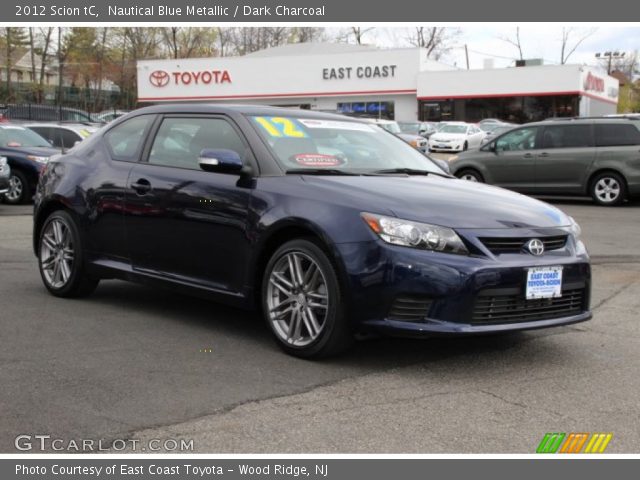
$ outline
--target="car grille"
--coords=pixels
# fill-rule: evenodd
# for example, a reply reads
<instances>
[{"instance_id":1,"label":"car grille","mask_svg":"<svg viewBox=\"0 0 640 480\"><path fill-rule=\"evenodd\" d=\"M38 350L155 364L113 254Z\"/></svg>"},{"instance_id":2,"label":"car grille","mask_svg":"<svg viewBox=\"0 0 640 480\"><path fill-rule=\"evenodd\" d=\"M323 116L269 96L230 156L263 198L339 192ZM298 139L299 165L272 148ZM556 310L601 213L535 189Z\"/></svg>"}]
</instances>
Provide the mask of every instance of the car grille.
<instances>
[{"instance_id":1,"label":"car grille","mask_svg":"<svg viewBox=\"0 0 640 480\"><path fill-rule=\"evenodd\" d=\"M392 305L388 315L390 319L413 322L419 322L424 320L428 315L432 303L432 299L425 297L405 297L397 297Z\"/></svg>"},{"instance_id":2,"label":"car grille","mask_svg":"<svg viewBox=\"0 0 640 480\"><path fill-rule=\"evenodd\" d=\"M524 322L553 319L578 314L584 310L585 288L565 290L560 298L526 300L522 294L496 295L492 291L480 292L476 299L472 316L472 324L494 324Z\"/></svg>"},{"instance_id":3,"label":"car grille","mask_svg":"<svg viewBox=\"0 0 640 480\"><path fill-rule=\"evenodd\" d=\"M567 235L562 235L560 236L538 237L532 237L528 238L524 237L506 237L484 238L480 238L480 240L493 254L514 253L520 253L524 252L524 245L533 238L539 238L544 244L545 251L549 251L561 249L566 245L567 239Z\"/></svg>"}]
</instances>

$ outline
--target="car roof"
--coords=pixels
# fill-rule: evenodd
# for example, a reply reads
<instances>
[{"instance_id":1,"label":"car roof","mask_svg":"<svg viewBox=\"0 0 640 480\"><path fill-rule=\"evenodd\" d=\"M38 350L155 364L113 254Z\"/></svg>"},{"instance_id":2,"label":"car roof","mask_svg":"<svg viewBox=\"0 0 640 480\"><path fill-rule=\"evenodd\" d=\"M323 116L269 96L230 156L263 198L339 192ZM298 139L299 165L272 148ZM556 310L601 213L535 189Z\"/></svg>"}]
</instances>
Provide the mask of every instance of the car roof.
<instances>
[{"instance_id":1,"label":"car roof","mask_svg":"<svg viewBox=\"0 0 640 480\"><path fill-rule=\"evenodd\" d=\"M576 122L581 123L605 124L618 123L627 121L634 122L638 122L639 118L627 117L569 117L565 118L560 117L553 119L546 119L541 121L524 124L521 126L534 126L557 125L564 125L575 124Z\"/></svg>"},{"instance_id":2,"label":"car roof","mask_svg":"<svg viewBox=\"0 0 640 480\"><path fill-rule=\"evenodd\" d=\"M237 113L250 116L295 116L301 118L312 118L332 120L345 122L350 121L356 123L364 123L364 119L336 114L299 109L256 105L234 104L192 103L166 103L141 108L131 112L136 114L147 113L154 113L158 114L167 113L197 113L226 114Z\"/></svg>"}]
</instances>

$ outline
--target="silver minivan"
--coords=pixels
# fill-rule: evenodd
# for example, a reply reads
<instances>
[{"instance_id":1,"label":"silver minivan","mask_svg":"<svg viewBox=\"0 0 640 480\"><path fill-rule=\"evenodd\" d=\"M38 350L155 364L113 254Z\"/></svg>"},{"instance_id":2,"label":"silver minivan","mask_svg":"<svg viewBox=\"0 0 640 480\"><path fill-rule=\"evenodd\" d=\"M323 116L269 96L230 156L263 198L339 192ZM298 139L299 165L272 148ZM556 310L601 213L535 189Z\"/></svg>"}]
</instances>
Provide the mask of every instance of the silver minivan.
<instances>
[{"instance_id":1,"label":"silver minivan","mask_svg":"<svg viewBox=\"0 0 640 480\"><path fill-rule=\"evenodd\" d=\"M604 118L582 119L550 120L522 125L499 136L478 149L465 152L451 159L450 164L451 172L458 177L467 180L487 183L529 194L570 195L590 195L599 205L618 205L631 196L640 196L640 120L628 118Z\"/></svg>"}]
</instances>

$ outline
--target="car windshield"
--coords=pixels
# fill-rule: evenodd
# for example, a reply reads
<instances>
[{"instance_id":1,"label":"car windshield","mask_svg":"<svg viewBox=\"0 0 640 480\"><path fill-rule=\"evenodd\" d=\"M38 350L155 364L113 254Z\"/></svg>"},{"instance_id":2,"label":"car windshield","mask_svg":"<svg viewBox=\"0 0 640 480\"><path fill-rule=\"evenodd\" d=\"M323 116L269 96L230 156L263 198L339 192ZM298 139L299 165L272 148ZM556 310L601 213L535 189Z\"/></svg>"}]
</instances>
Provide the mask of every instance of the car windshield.
<instances>
[{"instance_id":1,"label":"car windshield","mask_svg":"<svg viewBox=\"0 0 640 480\"><path fill-rule=\"evenodd\" d=\"M394 134L398 134L402 133L400 126L396 123L390 122L392 123L379 123L378 125L388 131Z\"/></svg>"},{"instance_id":2,"label":"car windshield","mask_svg":"<svg viewBox=\"0 0 640 480\"><path fill-rule=\"evenodd\" d=\"M449 124L444 126L440 129L440 133L444 133L463 134L467 132L467 126L465 125L459 125Z\"/></svg>"},{"instance_id":3,"label":"car windshield","mask_svg":"<svg viewBox=\"0 0 640 480\"><path fill-rule=\"evenodd\" d=\"M50 143L38 134L29 129L13 126L0 127L0 146L7 147L51 147Z\"/></svg>"},{"instance_id":4,"label":"car windshield","mask_svg":"<svg viewBox=\"0 0 640 480\"><path fill-rule=\"evenodd\" d=\"M281 166L287 171L299 171L303 169L323 173L372 173L382 170L394 170L401 169L443 174L442 170L425 156L400 139L386 132L377 125L357 122L311 118L298 118L294 116L253 116L251 118L260 134L269 146Z\"/></svg>"},{"instance_id":5,"label":"car windshield","mask_svg":"<svg viewBox=\"0 0 640 480\"><path fill-rule=\"evenodd\" d=\"M402 133L413 134L417 135L419 132L420 128L420 124L418 123L400 123L399 126Z\"/></svg>"}]
</instances>

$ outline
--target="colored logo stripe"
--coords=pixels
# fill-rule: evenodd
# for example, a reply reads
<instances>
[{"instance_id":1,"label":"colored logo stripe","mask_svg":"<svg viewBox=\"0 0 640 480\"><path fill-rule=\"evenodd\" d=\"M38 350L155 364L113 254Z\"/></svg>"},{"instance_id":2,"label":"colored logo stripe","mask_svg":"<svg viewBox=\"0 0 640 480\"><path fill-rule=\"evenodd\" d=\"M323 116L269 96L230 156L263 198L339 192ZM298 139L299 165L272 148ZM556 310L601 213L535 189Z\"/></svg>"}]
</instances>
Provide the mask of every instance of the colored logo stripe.
<instances>
[{"instance_id":1,"label":"colored logo stripe","mask_svg":"<svg viewBox=\"0 0 640 480\"><path fill-rule=\"evenodd\" d=\"M603 453L605 450L613 435L614 434L608 433L601 433L593 435L586 448L584 453Z\"/></svg>"},{"instance_id":2,"label":"colored logo stripe","mask_svg":"<svg viewBox=\"0 0 640 480\"><path fill-rule=\"evenodd\" d=\"M604 453L613 436L612 433L568 433L549 433L545 434L535 453L560 453L564 454L587 453L595 454L600 453ZM582 450L586 443L586 449Z\"/></svg>"},{"instance_id":3,"label":"colored logo stripe","mask_svg":"<svg viewBox=\"0 0 640 480\"><path fill-rule=\"evenodd\" d=\"M560 446L566 434L564 433L547 433L539 445L536 451L538 453L555 453Z\"/></svg>"}]
</instances>

